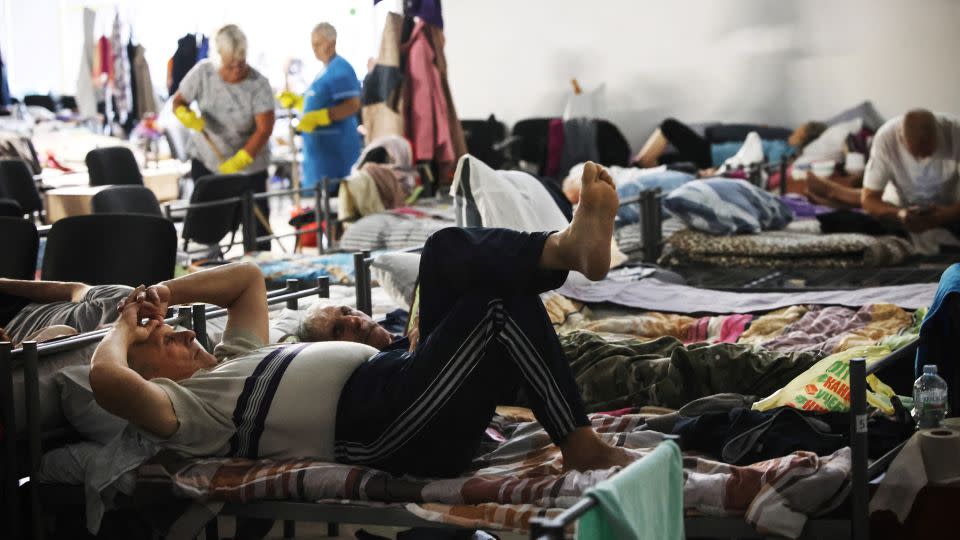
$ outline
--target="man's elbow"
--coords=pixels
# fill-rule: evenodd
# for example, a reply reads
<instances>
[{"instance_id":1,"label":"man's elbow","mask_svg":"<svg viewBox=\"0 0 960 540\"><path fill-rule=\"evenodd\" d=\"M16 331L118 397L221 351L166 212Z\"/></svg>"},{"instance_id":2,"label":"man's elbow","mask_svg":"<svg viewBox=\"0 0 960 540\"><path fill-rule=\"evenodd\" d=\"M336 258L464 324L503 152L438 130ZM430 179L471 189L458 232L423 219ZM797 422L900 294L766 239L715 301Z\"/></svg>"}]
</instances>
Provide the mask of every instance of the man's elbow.
<instances>
[{"instance_id":1,"label":"man's elbow","mask_svg":"<svg viewBox=\"0 0 960 540\"><path fill-rule=\"evenodd\" d=\"M91 367L89 374L89 380L91 389L96 403L108 412L115 413L118 403L117 389L123 385L122 379L117 371L116 366L106 363L94 363Z\"/></svg>"}]
</instances>

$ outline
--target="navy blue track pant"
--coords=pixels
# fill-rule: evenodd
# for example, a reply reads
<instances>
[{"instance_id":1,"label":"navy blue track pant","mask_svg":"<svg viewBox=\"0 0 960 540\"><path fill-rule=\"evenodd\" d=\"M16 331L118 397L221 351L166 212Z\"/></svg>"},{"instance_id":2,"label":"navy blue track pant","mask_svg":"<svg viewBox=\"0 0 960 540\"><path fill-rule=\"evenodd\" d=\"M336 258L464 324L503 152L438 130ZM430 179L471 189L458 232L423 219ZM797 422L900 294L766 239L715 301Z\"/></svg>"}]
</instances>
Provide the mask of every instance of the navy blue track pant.
<instances>
[{"instance_id":1,"label":"navy blue track pant","mask_svg":"<svg viewBox=\"0 0 960 540\"><path fill-rule=\"evenodd\" d=\"M576 383L538 294L561 286L568 272L539 270L538 263L548 233L525 233L501 229L447 228L433 234L424 246L420 269L420 339L414 352L387 349L356 370L342 391L338 407L335 449L337 461L422 476L455 476L468 468L497 405L511 402L522 387L535 414L555 443L561 443L574 428L590 425Z\"/></svg>"}]
</instances>

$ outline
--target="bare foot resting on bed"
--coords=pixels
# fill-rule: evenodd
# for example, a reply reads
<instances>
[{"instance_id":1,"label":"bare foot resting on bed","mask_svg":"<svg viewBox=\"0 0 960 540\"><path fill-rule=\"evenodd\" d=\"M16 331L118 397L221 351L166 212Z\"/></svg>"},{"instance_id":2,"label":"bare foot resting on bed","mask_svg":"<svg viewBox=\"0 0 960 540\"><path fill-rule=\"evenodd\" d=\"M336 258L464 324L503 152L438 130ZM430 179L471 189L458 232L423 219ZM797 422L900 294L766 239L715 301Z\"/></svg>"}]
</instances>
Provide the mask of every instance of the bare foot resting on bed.
<instances>
[{"instance_id":1,"label":"bare foot resting on bed","mask_svg":"<svg viewBox=\"0 0 960 540\"><path fill-rule=\"evenodd\" d=\"M600 280L607 274L610 264L610 248L615 218L619 203L614 182L606 170L592 162L587 162L584 167L582 178L579 204L574 214L571 224L561 232L551 237L541 259L541 266L547 268L566 269L579 271L592 280Z\"/></svg>"},{"instance_id":2,"label":"bare foot resting on bed","mask_svg":"<svg viewBox=\"0 0 960 540\"><path fill-rule=\"evenodd\" d=\"M574 430L560 447L563 456L564 470L572 470L583 471L599 469L606 469L616 466L625 467L637 459L637 455L624 448L612 446L602 441L591 427L581 427Z\"/></svg>"}]
</instances>

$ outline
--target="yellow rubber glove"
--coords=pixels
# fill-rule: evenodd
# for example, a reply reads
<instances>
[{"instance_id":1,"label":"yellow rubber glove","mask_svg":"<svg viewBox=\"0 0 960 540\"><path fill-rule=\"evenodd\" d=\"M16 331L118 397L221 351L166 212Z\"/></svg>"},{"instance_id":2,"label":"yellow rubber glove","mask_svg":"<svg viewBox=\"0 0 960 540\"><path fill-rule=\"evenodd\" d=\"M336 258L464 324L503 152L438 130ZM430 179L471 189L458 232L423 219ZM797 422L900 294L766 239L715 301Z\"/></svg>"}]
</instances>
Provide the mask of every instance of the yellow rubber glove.
<instances>
[{"instance_id":1,"label":"yellow rubber glove","mask_svg":"<svg viewBox=\"0 0 960 540\"><path fill-rule=\"evenodd\" d=\"M297 129L303 132L311 132L318 127L324 127L330 125L331 121L329 114L329 109L325 108L305 113L301 119Z\"/></svg>"},{"instance_id":2,"label":"yellow rubber glove","mask_svg":"<svg viewBox=\"0 0 960 540\"><path fill-rule=\"evenodd\" d=\"M302 96L288 90L285 90L276 97L282 108L288 109L295 108L302 111L304 101Z\"/></svg>"},{"instance_id":3,"label":"yellow rubber glove","mask_svg":"<svg viewBox=\"0 0 960 540\"><path fill-rule=\"evenodd\" d=\"M205 121L189 108L183 105L181 105L175 108L174 113L178 120L186 127L199 132L203 130L205 126Z\"/></svg>"},{"instance_id":4,"label":"yellow rubber glove","mask_svg":"<svg viewBox=\"0 0 960 540\"><path fill-rule=\"evenodd\" d=\"M245 149L241 149L233 156L219 165L219 172L225 174L235 174L240 172L253 163L253 159Z\"/></svg>"}]
</instances>

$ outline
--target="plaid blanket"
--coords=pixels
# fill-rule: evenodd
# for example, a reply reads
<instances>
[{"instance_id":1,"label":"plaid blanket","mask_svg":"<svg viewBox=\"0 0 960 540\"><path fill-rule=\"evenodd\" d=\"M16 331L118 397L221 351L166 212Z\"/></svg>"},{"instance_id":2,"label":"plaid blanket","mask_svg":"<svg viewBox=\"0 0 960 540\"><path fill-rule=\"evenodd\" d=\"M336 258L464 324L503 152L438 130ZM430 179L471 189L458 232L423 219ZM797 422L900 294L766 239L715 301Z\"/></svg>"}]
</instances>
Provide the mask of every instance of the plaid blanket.
<instances>
[{"instance_id":1,"label":"plaid blanket","mask_svg":"<svg viewBox=\"0 0 960 540\"><path fill-rule=\"evenodd\" d=\"M473 469L460 478L444 479L397 477L373 469L305 460L261 461L227 458L187 459L164 453L140 468L137 491L214 503L226 501L240 503L272 499L303 501L348 500L352 503L401 504L413 514L431 521L467 526L523 532L528 530L530 517L555 515L581 498L586 490L616 473L618 469L585 472L563 471L560 453L537 422L526 422L527 415L498 415L491 422L483 451L473 462ZM720 516L744 516L762 532L798 537L808 515L818 515L836 507L847 494L850 465L849 450L845 448L826 458L802 452L744 467L733 466L694 456L685 456L685 508L690 512ZM590 416L593 426L606 441L645 454L664 439L662 434L638 429L644 421L641 415L629 414L618 417L598 414ZM139 504L149 504L141 496Z\"/></svg>"}]
</instances>

